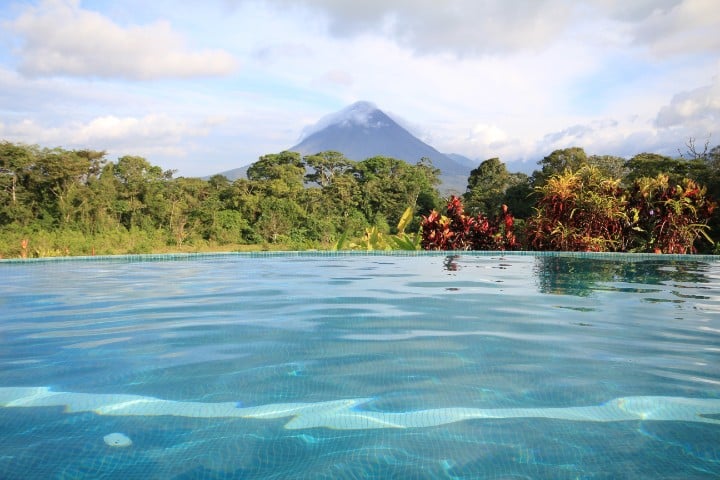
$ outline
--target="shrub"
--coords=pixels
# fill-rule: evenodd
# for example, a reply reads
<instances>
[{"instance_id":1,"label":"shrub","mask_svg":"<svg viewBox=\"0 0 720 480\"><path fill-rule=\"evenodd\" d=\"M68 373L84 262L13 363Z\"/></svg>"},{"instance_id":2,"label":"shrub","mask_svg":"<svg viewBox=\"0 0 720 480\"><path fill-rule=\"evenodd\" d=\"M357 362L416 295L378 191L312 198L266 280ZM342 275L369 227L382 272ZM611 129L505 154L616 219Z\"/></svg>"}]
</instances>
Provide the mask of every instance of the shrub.
<instances>
[{"instance_id":1,"label":"shrub","mask_svg":"<svg viewBox=\"0 0 720 480\"><path fill-rule=\"evenodd\" d=\"M510 250L519 248L514 233L514 219L504 204L502 208L502 213L498 219L491 220L479 213L476 217L465 215L463 204L459 198L452 196L447 205L447 215L442 215L434 210L427 215L422 217L421 228L422 237L421 245L424 250Z\"/></svg>"},{"instance_id":2,"label":"shrub","mask_svg":"<svg viewBox=\"0 0 720 480\"><path fill-rule=\"evenodd\" d=\"M620 180L606 177L595 167L585 166L576 171L567 170L562 174L551 177L545 185L537 188L538 198L534 214L527 222L526 234L529 248L537 250L580 251L628 251L666 253L695 253L697 249L694 244L700 237L705 237L712 243L707 234L708 226L715 204L706 197L706 189L685 178L680 185L670 185L667 175L660 175L654 178L637 178L628 192L620 188Z\"/></svg>"},{"instance_id":3,"label":"shrub","mask_svg":"<svg viewBox=\"0 0 720 480\"><path fill-rule=\"evenodd\" d=\"M715 207L714 203L707 198L705 188L688 179L683 180L681 185L670 185L668 175L661 174L654 178L640 178L635 181L631 191L629 203L630 250L635 251L663 253L696 253L695 241L702 237L713 243L707 233L709 220Z\"/></svg>"}]
</instances>

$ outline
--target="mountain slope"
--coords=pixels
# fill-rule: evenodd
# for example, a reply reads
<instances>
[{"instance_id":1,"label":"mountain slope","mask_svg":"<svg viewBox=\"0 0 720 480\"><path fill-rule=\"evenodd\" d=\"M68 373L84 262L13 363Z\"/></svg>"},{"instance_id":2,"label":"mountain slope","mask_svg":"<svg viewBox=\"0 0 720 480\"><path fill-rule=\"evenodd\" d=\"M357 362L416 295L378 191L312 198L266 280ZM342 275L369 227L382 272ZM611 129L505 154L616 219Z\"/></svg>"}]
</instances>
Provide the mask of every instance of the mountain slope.
<instances>
[{"instance_id":1,"label":"mountain slope","mask_svg":"<svg viewBox=\"0 0 720 480\"><path fill-rule=\"evenodd\" d=\"M441 170L442 193L461 193L465 191L470 171L477 166L473 161L461 155L453 154L444 154L417 138L370 102L358 102L339 111L324 117L314 125L305 130L302 141L287 150L297 152L303 155L310 155L325 151L337 151L343 153L348 159L359 161L375 156L388 156L414 164L424 157L431 159L435 167ZM249 165L219 173L230 179L245 178Z\"/></svg>"},{"instance_id":2,"label":"mountain slope","mask_svg":"<svg viewBox=\"0 0 720 480\"><path fill-rule=\"evenodd\" d=\"M440 169L444 176L468 175L471 168L465 163L442 153L420 140L371 103L367 102L359 102L324 118L308 130L301 142L288 150L307 155L330 150L338 151L344 154L347 158L358 161L378 155L392 157L414 164L424 157L430 158L435 166Z\"/></svg>"}]
</instances>

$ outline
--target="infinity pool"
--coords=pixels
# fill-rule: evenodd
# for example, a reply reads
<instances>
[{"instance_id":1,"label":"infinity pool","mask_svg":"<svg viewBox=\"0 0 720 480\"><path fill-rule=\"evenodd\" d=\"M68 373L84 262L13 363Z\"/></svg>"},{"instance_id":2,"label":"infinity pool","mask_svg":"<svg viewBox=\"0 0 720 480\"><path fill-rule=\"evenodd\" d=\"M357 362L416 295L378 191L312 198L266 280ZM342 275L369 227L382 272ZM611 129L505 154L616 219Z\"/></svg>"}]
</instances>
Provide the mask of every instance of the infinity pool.
<instances>
[{"instance_id":1,"label":"infinity pool","mask_svg":"<svg viewBox=\"0 0 720 480\"><path fill-rule=\"evenodd\" d=\"M714 478L720 475L720 259L711 257L561 254L366 255L319 254L236 254L128 257L0 263L0 478L216 479L355 478L470 478L521 479Z\"/></svg>"}]
</instances>

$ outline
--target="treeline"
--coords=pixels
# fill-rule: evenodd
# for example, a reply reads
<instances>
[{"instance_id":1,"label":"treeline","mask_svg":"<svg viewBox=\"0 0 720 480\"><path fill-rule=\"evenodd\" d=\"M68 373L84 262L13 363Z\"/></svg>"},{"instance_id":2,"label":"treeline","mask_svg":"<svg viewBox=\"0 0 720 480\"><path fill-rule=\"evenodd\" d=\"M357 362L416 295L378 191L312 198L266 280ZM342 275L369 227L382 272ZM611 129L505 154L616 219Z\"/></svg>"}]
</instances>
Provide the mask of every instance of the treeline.
<instances>
[{"instance_id":1,"label":"treeline","mask_svg":"<svg viewBox=\"0 0 720 480\"><path fill-rule=\"evenodd\" d=\"M441 205L437 189L439 171L424 159L413 165L393 158L375 157L354 163L335 151L303 157L293 151L263 156L248 169L247 177L231 182L219 174L208 179L173 177L174 172L162 169L137 156L123 156L114 162L107 159L104 151L53 149L3 142L0 146L0 253L3 257L137 253L177 250L220 250L230 248L298 249L332 248L340 237L351 239L362 236L367 228L388 233L410 206L419 216Z\"/></svg>"},{"instance_id":2,"label":"treeline","mask_svg":"<svg viewBox=\"0 0 720 480\"><path fill-rule=\"evenodd\" d=\"M413 165L397 159L379 156L355 162L336 152L324 152L304 157L291 151L265 155L248 168L247 177L232 182L219 174L208 179L174 177L175 172L152 165L143 157L125 156L111 162L104 151L52 149L0 141L0 254L4 257L105 254L244 249L421 248L419 234L398 232L419 232L421 220L446 206L439 193L439 171L426 158ZM624 251L655 251L657 238L649 231L663 223L648 224L646 217L656 220L655 208L667 218L693 220L685 226L695 235L691 241L699 251L712 252L715 246L704 236L716 234L720 223L708 197L720 194L720 146L698 152L691 142L688 155L675 158L643 153L629 160L608 156L587 156L581 148L557 150L538 162L539 168L531 175L509 172L499 159L487 160L469 174L467 191L461 196L468 214L495 218L506 204L514 217L515 247L533 249L576 249ZM619 249L615 239L602 240L601 231L588 230L585 224L598 217L598 212L610 212L608 218L625 219L624 228L647 232L647 245L632 244ZM596 184L609 187L598 194L588 183L588 174ZM690 179L697 188L691 201L678 192L691 192ZM627 203L632 196L649 199L645 205ZM601 237L602 241L583 245L579 238ZM644 209L644 223L632 219ZM672 211L671 200L686 210ZM643 193L631 193L640 185L645 185ZM527 226L537 227L533 235ZM614 205L602 203L617 199Z\"/></svg>"}]
</instances>

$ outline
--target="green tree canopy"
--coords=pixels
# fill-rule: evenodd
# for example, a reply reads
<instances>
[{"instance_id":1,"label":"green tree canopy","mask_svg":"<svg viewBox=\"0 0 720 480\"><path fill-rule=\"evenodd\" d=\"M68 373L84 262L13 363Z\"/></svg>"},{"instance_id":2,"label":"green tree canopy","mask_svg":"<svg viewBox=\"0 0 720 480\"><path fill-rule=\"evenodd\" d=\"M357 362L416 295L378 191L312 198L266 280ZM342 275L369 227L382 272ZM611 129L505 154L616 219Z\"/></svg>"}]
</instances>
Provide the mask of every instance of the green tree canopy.
<instances>
[{"instance_id":1,"label":"green tree canopy","mask_svg":"<svg viewBox=\"0 0 720 480\"><path fill-rule=\"evenodd\" d=\"M342 153L335 151L327 151L304 157L305 163L314 170L305 177L307 181L315 183L323 188L329 186L337 176L341 175L352 168L356 163L346 158Z\"/></svg>"},{"instance_id":2,"label":"green tree canopy","mask_svg":"<svg viewBox=\"0 0 720 480\"><path fill-rule=\"evenodd\" d=\"M250 181L256 182L267 195L278 197L286 197L291 196L302 190L304 186L305 165L300 154L296 152L284 151L280 153L261 156L258 161L254 163L248 168L247 176Z\"/></svg>"},{"instance_id":3,"label":"green tree canopy","mask_svg":"<svg viewBox=\"0 0 720 480\"><path fill-rule=\"evenodd\" d=\"M707 162L700 158L696 158L688 160L681 158L674 158L653 153L639 153L626 162L626 166L628 173L625 181L630 184L643 177L654 178L662 174L667 175L671 184L679 184L685 178L689 178L699 182L705 184L709 172Z\"/></svg>"},{"instance_id":4,"label":"green tree canopy","mask_svg":"<svg viewBox=\"0 0 720 480\"><path fill-rule=\"evenodd\" d=\"M174 171L162 169L140 156L123 156L115 161L107 161L105 151L64 149L0 142L0 255L49 255L105 253L139 253L163 250L163 246L183 248L243 243L263 244L267 248L327 248L340 245L383 245L387 248L413 247L420 215L429 215L442 204L438 194L439 172L428 158L414 164L381 155L353 163L338 152L322 152L302 158L299 153L285 152L265 155L248 168L248 177L231 181L219 174L208 179L173 177ZM535 226L535 248L599 249L679 252L718 248L703 239L720 237L720 209L705 194L720 195L720 145L679 158L643 153L627 161L615 156L587 156L581 148L557 150L544 158L532 179L521 173L510 173L498 158L488 159L471 172L467 182L466 203L469 213L486 213L492 223L504 203L515 217L526 220L515 224L509 215L504 215L505 229L515 228L521 239L526 225ZM402 219L410 236L396 238L402 243L376 242ZM618 238L617 218L624 222L623 238ZM533 181L542 182L532 194Z\"/></svg>"},{"instance_id":5,"label":"green tree canopy","mask_svg":"<svg viewBox=\"0 0 720 480\"><path fill-rule=\"evenodd\" d=\"M401 160L389 157L375 156L357 163L352 171L358 182L361 198L359 205L369 222L374 224L378 218L382 218L387 225L396 225L404 212L409 207L416 208L421 199L425 208L436 201L437 194L434 186L437 182L437 171L428 161L422 161L415 165L411 165Z\"/></svg>"},{"instance_id":6,"label":"green tree canopy","mask_svg":"<svg viewBox=\"0 0 720 480\"><path fill-rule=\"evenodd\" d=\"M588 158L583 148L576 147L556 150L538 162L542 169L535 170L532 175L532 183L535 188L543 185L554 175L562 174L565 170L576 171L588 162Z\"/></svg>"},{"instance_id":7,"label":"green tree canopy","mask_svg":"<svg viewBox=\"0 0 720 480\"><path fill-rule=\"evenodd\" d=\"M35 220L32 204L32 198L35 194L30 177L30 168L37 155L37 148L8 142L0 142L0 225L13 222L17 222L25 225Z\"/></svg>"},{"instance_id":8,"label":"green tree canopy","mask_svg":"<svg viewBox=\"0 0 720 480\"><path fill-rule=\"evenodd\" d=\"M497 158L491 158L484 161L476 168L471 171L468 179L468 183L466 191L463 197L465 207L470 214L474 215L481 213L487 216L491 216L496 215L499 211L501 206L504 202L505 193L512 183L513 178L507 170L506 165Z\"/></svg>"},{"instance_id":9,"label":"green tree canopy","mask_svg":"<svg viewBox=\"0 0 720 480\"><path fill-rule=\"evenodd\" d=\"M114 166L113 171L117 181L118 207L122 224L127 228L147 226L158 226L163 223L167 205L162 196L166 181L170 180L174 172L170 170L164 171L158 166L151 165L145 158L137 156L122 156Z\"/></svg>"}]
</instances>

